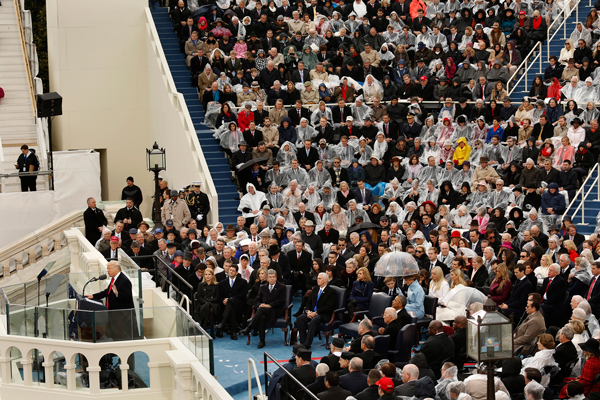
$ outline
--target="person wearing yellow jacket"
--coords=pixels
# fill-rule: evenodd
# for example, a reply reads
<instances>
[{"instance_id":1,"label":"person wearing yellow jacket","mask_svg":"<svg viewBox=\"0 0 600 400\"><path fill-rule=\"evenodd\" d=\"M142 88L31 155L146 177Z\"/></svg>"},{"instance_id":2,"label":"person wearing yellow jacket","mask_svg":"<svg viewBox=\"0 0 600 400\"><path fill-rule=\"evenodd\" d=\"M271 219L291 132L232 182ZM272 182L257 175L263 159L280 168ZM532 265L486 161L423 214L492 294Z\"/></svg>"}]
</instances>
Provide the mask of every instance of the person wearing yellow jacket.
<instances>
[{"instance_id":1,"label":"person wearing yellow jacket","mask_svg":"<svg viewBox=\"0 0 600 400\"><path fill-rule=\"evenodd\" d=\"M469 160L472 148L468 145L465 137L460 137L457 141L458 146L455 151L453 157L453 161L456 167L461 167L463 162Z\"/></svg>"}]
</instances>

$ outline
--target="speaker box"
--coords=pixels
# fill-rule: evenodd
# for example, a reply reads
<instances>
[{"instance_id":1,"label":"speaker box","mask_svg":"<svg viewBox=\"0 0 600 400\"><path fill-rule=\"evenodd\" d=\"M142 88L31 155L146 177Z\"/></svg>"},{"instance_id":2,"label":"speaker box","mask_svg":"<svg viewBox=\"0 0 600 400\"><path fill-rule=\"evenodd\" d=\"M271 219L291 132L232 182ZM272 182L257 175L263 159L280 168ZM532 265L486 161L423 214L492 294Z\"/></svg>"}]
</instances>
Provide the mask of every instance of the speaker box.
<instances>
[{"instance_id":1,"label":"speaker box","mask_svg":"<svg viewBox=\"0 0 600 400\"><path fill-rule=\"evenodd\" d=\"M58 94L54 92L51 93L37 94L37 117L39 118L57 116L62 115L62 97Z\"/></svg>"}]
</instances>

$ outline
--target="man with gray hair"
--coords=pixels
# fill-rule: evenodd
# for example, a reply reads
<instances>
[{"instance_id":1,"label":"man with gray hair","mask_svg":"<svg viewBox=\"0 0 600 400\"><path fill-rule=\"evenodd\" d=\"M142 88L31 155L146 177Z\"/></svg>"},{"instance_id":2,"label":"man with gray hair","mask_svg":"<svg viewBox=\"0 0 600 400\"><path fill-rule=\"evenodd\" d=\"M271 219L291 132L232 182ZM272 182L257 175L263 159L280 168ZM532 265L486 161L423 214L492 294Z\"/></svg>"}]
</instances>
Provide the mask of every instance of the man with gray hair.
<instances>
[{"instance_id":1,"label":"man with gray hair","mask_svg":"<svg viewBox=\"0 0 600 400\"><path fill-rule=\"evenodd\" d=\"M350 244L347 245L347 250L353 252L354 254L358 254L359 250L362 245L362 243L360 243L360 237L358 233L353 231L350 235Z\"/></svg>"},{"instance_id":2,"label":"man with gray hair","mask_svg":"<svg viewBox=\"0 0 600 400\"><path fill-rule=\"evenodd\" d=\"M556 337L559 343L555 348L554 359L558 364L561 370L556 375L551 378L551 382L556 383L563 382L563 378L570 376L572 368L570 363L578 358L577 350L572 342L575 333L572 327L567 325L560 329Z\"/></svg>"},{"instance_id":3,"label":"man with gray hair","mask_svg":"<svg viewBox=\"0 0 600 400\"><path fill-rule=\"evenodd\" d=\"M446 389L446 395L448 400L456 400L461 393L466 393L466 387L464 382L460 381L457 381L449 383Z\"/></svg>"},{"instance_id":4,"label":"man with gray hair","mask_svg":"<svg viewBox=\"0 0 600 400\"><path fill-rule=\"evenodd\" d=\"M548 273L548 277L543 280L541 288L539 292L542 297L541 304L541 308L544 314L545 324L547 327L556 325L555 321L561 318L560 313L560 308L565 299L567 288L567 283L560 275L561 267L557 264L551 264Z\"/></svg>"},{"instance_id":5,"label":"man with gray hair","mask_svg":"<svg viewBox=\"0 0 600 400\"><path fill-rule=\"evenodd\" d=\"M367 375L362 372L364 365L363 359L357 356L352 358L349 365L349 373L345 374L340 377L340 387L347 390L351 392L353 396L362 391L368 387L368 382Z\"/></svg>"},{"instance_id":6,"label":"man with gray hair","mask_svg":"<svg viewBox=\"0 0 600 400\"><path fill-rule=\"evenodd\" d=\"M243 335L249 335L252 328L258 329L260 340L258 348L262 348L266 346L265 339L265 332L267 325L274 325L278 318L284 315L287 304L286 287L283 283L277 281L277 272L273 269L267 270L267 283L260 286L259 292L255 300L254 305L255 313L248 325L241 333Z\"/></svg>"},{"instance_id":7,"label":"man with gray hair","mask_svg":"<svg viewBox=\"0 0 600 400\"><path fill-rule=\"evenodd\" d=\"M402 380L403 384L395 388L394 393L395 395L400 396L410 397L415 395L415 384L419 377L419 370L417 366L413 364L408 364L403 367L402 372Z\"/></svg>"},{"instance_id":8,"label":"man with gray hair","mask_svg":"<svg viewBox=\"0 0 600 400\"><path fill-rule=\"evenodd\" d=\"M319 363L315 368L316 372L316 379L314 382L307 386L308 391L317 396L321 393L327 390L325 383L325 378L326 374L331 370L328 365L323 363ZM312 400L312 398L309 394L305 392L303 400Z\"/></svg>"},{"instance_id":9,"label":"man with gray hair","mask_svg":"<svg viewBox=\"0 0 600 400\"><path fill-rule=\"evenodd\" d=\"M385 328L380 328L380 334L390 336L389 349L396 349L396 342L398 333L402 328L400 321L397 319L398 315L396 309L392 307L387 307L384 312L383 319L387 327ZM403 296L405 300L404 301L406 304L406 298ZM401 296L397 296L398 299Z\"/></svg>"},{"instance_id":10,"label":"man with gray hair","mask_svg":"<svg viewBox=\"0 0 600 400\"><path fill-rule=\"evenodd\" d=\"M295 327L292 333L292 344L294 344L296 331L299 331L300 339L300 343L305 345L308 349L311 347L313 339L319 328L319 324L330 320L335 308L337 292L328 285L328 275L322 271L317 278L317 287L313 288L312 292L306 305L304 312L297 317Z\"/></svg>"},{"instance_id":11,"label":"man with gray hair","mask_svg":"<svg viewBox=\"0 0 600 400\"><path fill-rule=\"evenodd\" d=\"M378 361L383 357L379 354L374 351L375 342L375 338L369 335L365 335L361 340L361 348L362 352L356 355L363 360L363 364L365 369L370 369L374 368Z\"/></svg>"},{"instance_id":12,"label":"man with gray hair","mask_svg":"<svg viewBox=\"0 0 600 400\"><path fill-rule=\"evenodd\" d=\"M351 342L350 346L346 347L346 351L349 351L355 354L358 354L362 352L362 339L366 336L373 336L373 331L372 333L373 326L371 322L368 318L363 318L359 324L358 329L358 337Z\"/></svg>"}]
</instances>

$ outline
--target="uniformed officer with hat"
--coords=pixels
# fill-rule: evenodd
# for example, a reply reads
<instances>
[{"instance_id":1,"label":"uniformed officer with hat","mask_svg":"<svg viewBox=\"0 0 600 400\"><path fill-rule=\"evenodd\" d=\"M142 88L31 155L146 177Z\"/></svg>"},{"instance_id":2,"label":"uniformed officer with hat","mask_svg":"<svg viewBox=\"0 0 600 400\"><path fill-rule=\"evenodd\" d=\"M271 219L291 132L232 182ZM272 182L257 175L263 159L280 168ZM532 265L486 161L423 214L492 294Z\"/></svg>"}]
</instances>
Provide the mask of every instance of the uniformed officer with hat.
<instances>
[{"instance_id":1,"label":"uniformed officer with hat","mask_svg":"<svg viewBox=\"0 0 600 400\"><path fill-rule=\"evenodd\" d=\"M201 181L195 181L192 183L193 191L186 195L185 200L187 204L191 214L192 218L196 219L198 228L200 229L207 225L207 217L210 210L210 203L207 195L200 191Z\"/></svg>"}]
</instances>

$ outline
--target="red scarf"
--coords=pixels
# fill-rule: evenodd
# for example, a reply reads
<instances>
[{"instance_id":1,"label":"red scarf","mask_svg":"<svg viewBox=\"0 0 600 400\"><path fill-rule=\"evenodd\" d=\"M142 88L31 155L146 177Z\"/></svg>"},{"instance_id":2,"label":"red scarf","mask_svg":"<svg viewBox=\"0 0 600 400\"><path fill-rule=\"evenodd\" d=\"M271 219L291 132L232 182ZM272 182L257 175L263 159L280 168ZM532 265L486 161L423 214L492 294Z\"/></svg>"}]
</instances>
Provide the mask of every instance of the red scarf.
<instances>
[{"instance_id":1,"label":"red scarf","mask_svg":"<svg viewBox=\"0 0 600 400\"><path fill-rule=\"evenodd\" d=\"M551 147L544 147L541 152L544 157L549 157L552 153L553 151Z\"/></svg>"},{"instance_id":2,"label":"red scarf","mask_svg":"<svg viewBox=\"0 0 600 400\"><path fill-rule=\"evenodd\" d=\"M540 25L541 25L542 19L541 17L534 17L533 20L533 27L535 30L539 29Z\"/></svg>"},{"instance_id":3,"label":"red scarf","mask_svg":"<svg viewBox=\"0 0 600 400\"><path fill-rule=\"evenodd\" d=\"M522 18L518 18L519 26L522 27L524 26L525 18L521 19Z\"/></svg>"}]
</instances>

